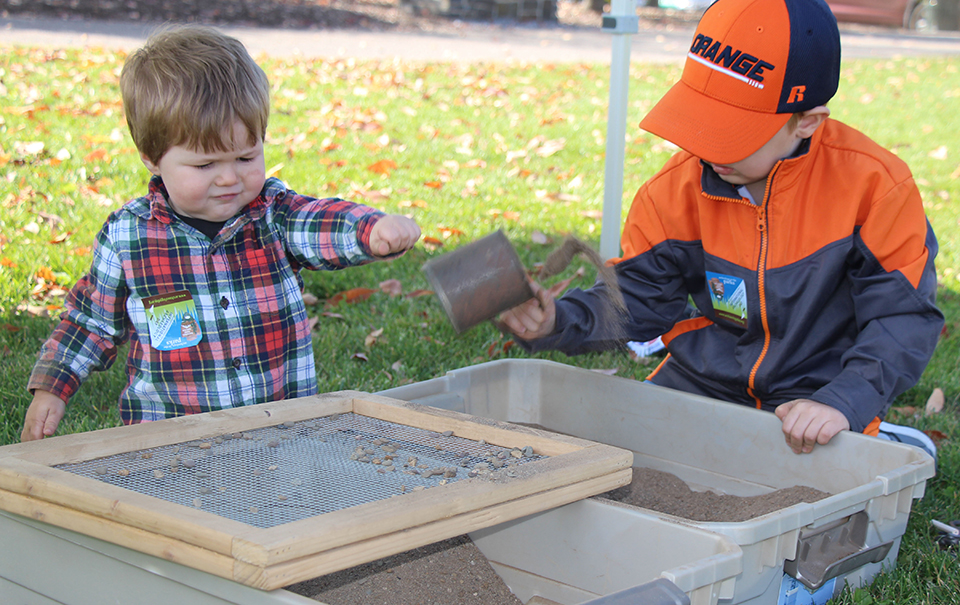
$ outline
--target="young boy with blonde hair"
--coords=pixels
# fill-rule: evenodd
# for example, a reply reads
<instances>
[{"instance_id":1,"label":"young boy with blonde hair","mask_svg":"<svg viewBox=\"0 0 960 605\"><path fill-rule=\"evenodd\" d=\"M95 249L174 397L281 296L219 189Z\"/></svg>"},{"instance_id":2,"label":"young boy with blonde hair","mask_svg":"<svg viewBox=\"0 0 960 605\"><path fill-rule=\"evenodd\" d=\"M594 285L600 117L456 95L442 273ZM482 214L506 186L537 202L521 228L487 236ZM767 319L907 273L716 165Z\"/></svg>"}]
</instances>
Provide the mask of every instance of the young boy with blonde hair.
<instances>
[{"instance_id":1,"label":"young boy with blonde hair","mask_svg":"<svg viewBox=\"0 0 960 605\"><path fill-rule=\"evenodd\" d=\"M27 387L35 394L27 413L21 439L27 441L54 434L69 400L90 372L107 368L115 361L118 346L129 339L128 382L120 396L121 419L127 424L308 395L318 391L311 338L302 292L301 269L336 270L402 254L417 242L421 231L413 220L335 198L319 199L296 193L276 178L266 178L263 147L269 114L269 85L265 74L238 41L209 28L184 25L158 33L126 61L119 80L130 134L151 177L146 195L132 200L110 215L97 237L90 272L69 291L61 321L41 350Z\"/></svg>"},{"instance_id":2,"label":"young boy with blonde hair","mask_svg":"<svg viewBox=\"0 0 960 605\"><path fill-rule=\"evenodd\" d=\"M572 355L621 345L625 341L648 341L661 334L670 354L650 377L652 383L775 412L782 422L785 440L796 453L808 452L843 430L879 434L881 421L894 399L918 381L935 348L944 318L935 305L937 244L910 171L900 159L854 129L832 119L826 106L839 85L840 39L835 18L823 0L719 0L707 9L698 25L681 77L639 125L682 148L636 194L622 234L623 257L613 261L628 310L622 325L602 322L606 298L603 284L556 299L535 283L536 298L501 315L501 320L528 350L557 349ZM697 309L696 317L687 317L689 299Z\"/></svg>"}]
</instances>

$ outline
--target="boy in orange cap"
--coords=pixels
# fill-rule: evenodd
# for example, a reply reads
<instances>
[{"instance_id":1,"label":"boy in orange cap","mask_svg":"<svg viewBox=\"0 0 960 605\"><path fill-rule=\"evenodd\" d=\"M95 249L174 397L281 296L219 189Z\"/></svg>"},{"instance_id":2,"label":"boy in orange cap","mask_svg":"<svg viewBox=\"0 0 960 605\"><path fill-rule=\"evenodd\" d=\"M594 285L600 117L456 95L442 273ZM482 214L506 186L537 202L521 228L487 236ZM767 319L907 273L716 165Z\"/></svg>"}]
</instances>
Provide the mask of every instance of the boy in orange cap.
<instances>
[{"instance_id":1,"label":"boy in orange cap","mask_svg":"<svg viewBox=\"0 0 960 605\"><path fill-rule=\"evenodd\" d=\"M669 354L649 379L656 384L776 412L788 444L796 453L809 452L844 429L877 435L880 427L914 434L934 456L936 449L921 432L881 422L894 399L918 381L936 346L944 318L935 305L937 243L909 168L899 159L861 133L831 118L826 104L838 90L841 42L835 18L823 0L720 0L707 9L699 23L680 79L641 122L640 126L682 148L636 194L622 234L623 257L612 261L628 308L622 322L603 321L609 301L602 282L585 291L575 290L555 301L540 285L532 284L537 297L501 315L501 320L528 350L558 349L570 355L620 346L627 341L648 341L662 334ZM696 306L695 317L688 317L688 299Z\"/></svg>"}]
</instances>

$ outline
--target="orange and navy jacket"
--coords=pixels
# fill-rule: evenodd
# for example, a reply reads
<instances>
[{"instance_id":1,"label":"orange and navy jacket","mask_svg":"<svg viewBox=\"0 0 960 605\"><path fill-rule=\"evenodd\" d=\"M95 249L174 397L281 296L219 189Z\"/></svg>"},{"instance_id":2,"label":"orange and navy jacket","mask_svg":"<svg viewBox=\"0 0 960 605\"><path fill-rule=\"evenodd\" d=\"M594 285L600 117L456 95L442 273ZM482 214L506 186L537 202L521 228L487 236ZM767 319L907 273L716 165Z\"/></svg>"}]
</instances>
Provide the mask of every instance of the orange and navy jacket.
<instances>
[{"instance_id":1,"label":"orange and navy jacket","mask_svg":"<svg viewBox=\"0 0 960 605\"><path fill-rule=\"evenodd\" d=\"M792 399L808 398L833 406L847 416L852 430L860 432L885 413L894 398L916 383L934 351L944 318L935 305L937 241L924 213L920 194L905 163L855 129L828 119L792 157L779 161L768 176L764 198L753 204L687 151L678 153L637 192L622 233L623 258L613 260L628 311L624 326L606 320L602 283L588 290L574 290L557 301L557 330L551 337L522 343L530 350L558 349L570 355L614 347L627 340L646 341L662 334L670 355L650 378L657 384L770 410ZM687 307L691 300L697 311L691 315Z\"/></svg>"}]
</instances>

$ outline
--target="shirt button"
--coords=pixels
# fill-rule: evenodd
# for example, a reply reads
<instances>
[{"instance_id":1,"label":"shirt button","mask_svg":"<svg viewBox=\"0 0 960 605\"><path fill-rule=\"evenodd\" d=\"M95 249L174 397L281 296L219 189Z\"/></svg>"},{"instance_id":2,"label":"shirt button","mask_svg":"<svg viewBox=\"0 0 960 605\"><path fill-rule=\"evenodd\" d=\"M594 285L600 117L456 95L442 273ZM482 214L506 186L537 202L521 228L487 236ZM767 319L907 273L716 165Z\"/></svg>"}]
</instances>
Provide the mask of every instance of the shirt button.
<instances>
[{"instance_id":1,"label":"shirt button","mask_svg":"<svg viewBox=\"0 0 960 605\"><path fill-rule=\"evenodd\" d=\"M233 359L232 364L235 369L239 369L242 364L242 362L240 358L237 358Z\"/></svg>"},{"instance_id":2,"label":"shirt button","mask_svg":"<svg viewBox=\"0 0 960 605\"><path fill-rule=\"evenodd\" d=\"M219 303L222 308L222 309L226 310L227 309L229 305L229 301L226 297L222 297Z\"/></svg>"}]
</instances>

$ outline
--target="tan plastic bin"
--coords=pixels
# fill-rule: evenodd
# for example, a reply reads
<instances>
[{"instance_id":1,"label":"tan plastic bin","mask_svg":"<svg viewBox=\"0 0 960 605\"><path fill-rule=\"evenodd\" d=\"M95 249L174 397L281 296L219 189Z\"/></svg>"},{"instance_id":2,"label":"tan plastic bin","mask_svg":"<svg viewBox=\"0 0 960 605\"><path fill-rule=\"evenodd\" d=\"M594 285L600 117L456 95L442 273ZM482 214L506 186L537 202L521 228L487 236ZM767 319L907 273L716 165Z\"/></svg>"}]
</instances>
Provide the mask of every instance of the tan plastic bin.
<instances>
[{"instance_id":1,"label":"tan plastic bin","mask_svg":"<svg viewBox=\"0 0 960 605\"><path fill-rule=\"evenodd\" d=\"M772 414L553 362L534 360L502 360L454 370L441 377L384 391L383 395L510 422L537 424L551 430L632 450L635 465L673 473L696 489L709 489L740 496L757 495L796 485L805 485L834 494L818 502L797 504L742 523L699 523L659 514L663 518L727 536L743 550L743 569L734 582L724 582L720 604L824 603L847 583L854 587L866 584L884 567L893 567L914 499L923 496L926 482L935 473L935 461L921 449L848 432L838 435L826 446L818 446L811 455L795 455L785 444L778 419Z\"/></svg>"}]
</instances>

